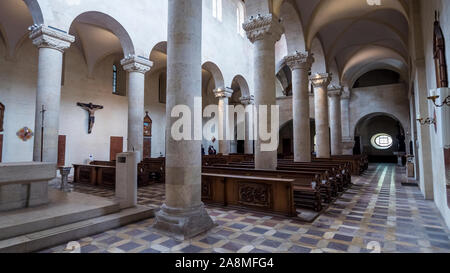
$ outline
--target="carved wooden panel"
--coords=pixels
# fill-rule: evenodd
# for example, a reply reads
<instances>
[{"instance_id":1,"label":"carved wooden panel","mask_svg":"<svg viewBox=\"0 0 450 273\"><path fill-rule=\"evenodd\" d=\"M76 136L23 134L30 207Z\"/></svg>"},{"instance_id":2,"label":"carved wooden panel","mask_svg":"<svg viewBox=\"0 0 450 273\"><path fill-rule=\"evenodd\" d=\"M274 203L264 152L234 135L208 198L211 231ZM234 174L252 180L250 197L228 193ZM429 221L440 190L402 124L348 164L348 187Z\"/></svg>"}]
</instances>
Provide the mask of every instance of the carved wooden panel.
<instances>
[{"instance_id":1,"label":"carved wooden panel","mask_svg":"<svg viewBox=\"0 0 450 273\"><path fill-rule=\"evenodd\" d=\"M123 152L123 137L113 137L113 135L110 139L110 159L111 161L116 160L116 155Z\"/></svg>"},{"instance_id":2,"label":"carved wooden panel","mask_svg":"<svg viewBox=\"0 0 450 273\"><path fill-rule=\"evenodd\" d=\"M151 158L151 137L144 137L144 141L143 146L144 144L143 151L143 158Z\"/></svg>"},{"instance_id":3,"label":"carved wooden panel","mask_svg":"<svg viewBox=\"0 0 450 273\"><path fill-rule=\"evenodd\" d=\"M3 127L4 119L5 106L0 102L0 132L3 132L4 131Z\"/></svg>"},{"instance_id":4,"label":"carved wooden panel","mask_svg":"<svg viewBox=\"0 0 450 273\"><path fill-rule=\"evenodd\" d=\"M212 185L211 181L207 180L203 181L202 182L201 188L202 192L202 199L207 200L211 200L212 198Z\"/></svg>"},{"instance_id":5,"label":"carved wooden panel","mask_svg":"<svg viewBox=\"0 0 450 273\"><path fill-rule=\"evenodd\" d=\"M58 162L57 160L58 167L65 166L65 161L66 143L66 136L64 135L59 135L58 140Z\"/></svg>"},{"instance_id":6,"label":"carved wooden panel","mask_svg":"<svg viewBox=\"0 0 450 273\"><path fill-rule=\"evenodd\" d=\"M3 140L3 134L0 134L0 162L2 162L2 154Z\"/></svg>"},{"instance_id":7,"label":"carved wooden panel","mask_svg":"<svg viewBox=\"0 0 450 273\"><path fill-rule=\"evenodd\" d=\"M445 44L445 39L440 25L439 18L438 14L436 14L436 20L434 23L434 37L433 51L435 63L437 88L441 88L448 87L448 76L446 60L445 49L446 49Z\"/></svg>"},{"instance_id":8,"label":"carved wooden panel","mask_svg":"<svg viewBox=\"0 0 450 273\"><path fill-rule=\"evenodd\" d=\"M271 199L272 197L272 190L271 186L267 184L257 183L249 183L241 182L238 187L239 199L239 203L243 205L264 208L272 208L272 203Z\"/></svg>"}]
</instances>

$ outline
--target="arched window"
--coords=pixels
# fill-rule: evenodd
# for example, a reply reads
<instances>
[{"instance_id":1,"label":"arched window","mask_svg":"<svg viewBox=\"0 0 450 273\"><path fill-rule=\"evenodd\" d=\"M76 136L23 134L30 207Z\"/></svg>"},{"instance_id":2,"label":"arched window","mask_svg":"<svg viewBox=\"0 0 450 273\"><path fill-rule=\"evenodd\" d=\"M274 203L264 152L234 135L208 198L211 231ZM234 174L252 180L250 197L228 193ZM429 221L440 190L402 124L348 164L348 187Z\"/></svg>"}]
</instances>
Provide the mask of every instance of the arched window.
<instances>
[{"instance_id":1,"label":"arched window","mask_svg":"<svg viewBox=\"0 0 450 273\"><path fill-rule=\"evenodd\" d=\"M213 17L222 22L222 0L212 0L212 5Z\"/></svg>"},{"instance_id":2,"label":"arched window","mask_svg":"<svg viewBox=\"0 0 450 273\"><path fill-rule=\"evenodd\" d=\"M245 11L244 4L240 1L242 0L238 0L237 7L237 33L241 35L243 37L245 36L245 32L242 26L244 22L245 18Z\"/></svg>"},{"instance_id":3,"label":"arched window","mask_svg":"<svg viewBox=\"0 0 450 273\"><path fill-rule=\"evenodd\" d=\"M113 88L113 94L117 94L118 93L117 86L117 78L118 80L117 73L118 75L117 67L114 63L113 65L113 80L112 84Z\"/></svg>"},{"instance_id":4,"label":"arched window","mask_svg":"<svg viewBox=\"0 0 450 273\"><path fill-rule=\"evenodd\" d=\"M118 62L114 62L112 66L112 93L116 95L125 96L126 96L126 92L127 86L126 87L127 76L126 72Z\"/></svg>"},{"instance_id":5,"label":"arched window","mask_svg":"<svg viewBox=\"0 0 450 273\"><path fill-rule=\"evenodd\" d=\"M440 28L439 15L436 11L436 19L434 23L434 43L433 50L435 63L436 73L437 88L441 88L448 87L448 77L446 60L445 51L445 41L443 33L441 27Z\"/></svg>"},{"instance_id":6,"label":"arched window","mask_svg":"<svg viewBox=\"0 0 450 273\"><path fill-rule=\"evenodd\" d=\"M373 147L379 150L385 150L391 148L393 144L393 139L390 135L383 133L382 133L374 135L371 139L371 143Z\"/></svg>"}]
</instances>

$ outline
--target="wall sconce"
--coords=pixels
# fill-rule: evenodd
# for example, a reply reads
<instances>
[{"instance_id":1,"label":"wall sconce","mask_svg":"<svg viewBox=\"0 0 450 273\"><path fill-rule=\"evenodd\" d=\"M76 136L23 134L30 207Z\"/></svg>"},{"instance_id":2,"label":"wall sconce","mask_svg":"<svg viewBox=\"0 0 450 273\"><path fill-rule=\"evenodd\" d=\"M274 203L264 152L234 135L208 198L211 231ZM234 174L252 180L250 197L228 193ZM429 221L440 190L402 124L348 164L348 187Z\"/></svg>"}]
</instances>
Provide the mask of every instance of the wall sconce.
<instances>
[{"instance_id":1,"label":"wall sconce","mask_svg":"<svg viewBox=\"0 0 450 273\"><path fill-rule=\"evenodd\" d=\"M436 120L431 118L427 118L425 119L418 117L417 120L421 125L434 125L436 124Z\"/></svg>"},{"instance_id":2,"label":"wall sconce","mask_svg":"<svg viewBox=\"0 0 450 273\"><path fill-rule=\"evenodd\" d=\"M450 96L447 96L444 100L441 105L436 104L436 100L441 97L437 95L434 96L431 96L427 98L427 99L432 101L435 106L435 107L440 108L444 106L445 105L450 106Z\"/></svg>"}]
</instances>

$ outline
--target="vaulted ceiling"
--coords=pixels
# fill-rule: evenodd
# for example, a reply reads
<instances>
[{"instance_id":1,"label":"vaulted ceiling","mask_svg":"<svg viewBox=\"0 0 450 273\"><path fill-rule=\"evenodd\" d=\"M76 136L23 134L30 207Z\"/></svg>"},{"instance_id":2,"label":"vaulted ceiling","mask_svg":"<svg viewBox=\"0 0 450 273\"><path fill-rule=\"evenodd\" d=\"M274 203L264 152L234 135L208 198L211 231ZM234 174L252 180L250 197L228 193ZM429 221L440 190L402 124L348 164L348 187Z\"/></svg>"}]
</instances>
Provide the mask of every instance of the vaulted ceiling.
<instances>
[{"instance_id":1,"label":"vaulted ceiling","mask_svg":"<svg viewBox=\"0 0 450 273\"><path fill-rule=\"evenodd\" d=\"M368 69L387 68L397 71L403 76L407 75L409 22L407 17L408 3L404 0L380 0L378 5L376 0L279 0L274 2L274 10L285 24L288 52L297 46L298 50L316 50L315 40L319 40L325 57L325 66L329 69L330 65L335 63L339 72L340 81L351 86L355 76ZM367 62L354 60L363 57L370 61L370 66ZM299 38L293 36L303 36L304 41L299 41Z\"/></svg>"}]
</instances>

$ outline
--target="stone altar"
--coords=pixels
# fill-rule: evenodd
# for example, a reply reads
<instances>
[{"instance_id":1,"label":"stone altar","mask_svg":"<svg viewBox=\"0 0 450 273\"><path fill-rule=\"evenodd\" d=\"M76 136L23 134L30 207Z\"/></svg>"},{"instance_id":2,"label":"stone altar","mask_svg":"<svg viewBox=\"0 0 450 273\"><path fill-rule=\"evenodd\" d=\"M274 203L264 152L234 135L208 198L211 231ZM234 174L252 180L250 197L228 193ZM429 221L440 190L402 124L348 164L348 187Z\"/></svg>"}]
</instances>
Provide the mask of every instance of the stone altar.
<instances>
[{"instance_id":1,"label":"stone altar","mask_svg":"<svg viewBox=\"0 0 450 273\"><path fill-rule=\"evenodd\" d=\"M49 202L48 195L48 183L56 177L56 163L25 162L27 163L0 163L0 212L23 208L32 207L46 204Z\"/></svg>"}]
</instances>

